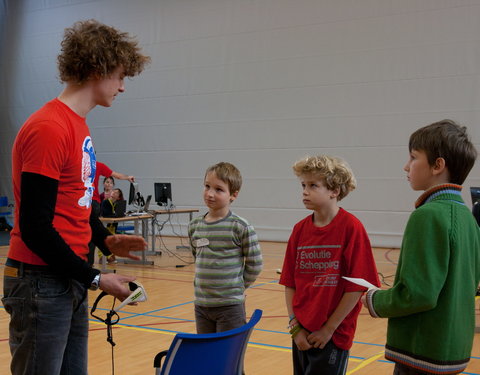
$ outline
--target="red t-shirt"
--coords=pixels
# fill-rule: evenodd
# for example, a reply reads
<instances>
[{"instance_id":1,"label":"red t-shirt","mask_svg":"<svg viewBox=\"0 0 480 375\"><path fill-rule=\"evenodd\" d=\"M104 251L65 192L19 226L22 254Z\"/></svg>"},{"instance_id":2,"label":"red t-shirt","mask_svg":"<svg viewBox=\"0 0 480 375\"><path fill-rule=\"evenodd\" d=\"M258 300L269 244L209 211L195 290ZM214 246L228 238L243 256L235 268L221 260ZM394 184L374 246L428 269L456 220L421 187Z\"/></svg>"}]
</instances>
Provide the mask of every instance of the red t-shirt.
<instances>
[{"instance_id":1,"label":"red t-shirt","mask_svg":"<svg viewBox=\"0 0 480 375\"><path fill-rule=\"evenodd\" d=\"M97 161L96 164L96 170L94 182L94 187L93 200L94 200L100 203L103 200L99 192L99 188L98 188L100 176L109 177L111 176L113 171L106 165L102 163Z\"/></svg>"},{"instance_id":2,"label":"red t-shirt","mask_svg":"<svg viewBox=\"0 0 480 375\"><path fill-rule=\"evenodd\" d=\"M296 289L293 300L293 311L301 325L310 332L318 330L322 327L337 307L345 292L365 291L365 288L344 280L341 276L363 278L375 285L380 286L377 271L368 237L362 223L354 216L341 208L336 216L326 227L316 227L313 223L313 214L307 217L295 225L288 243L279 284ZM360 300L332 335L332 339L336 346L342 349L347 350L351 348L356 327L357 318L361 308Z\"/></svg>"},{"instance_id":3,"label":"red t-shirt","mask_svg":"<svg viewBox=\"0 0 480 375\"><path fill-rule=\"evenodd\" d=\"M29 172L43 175L58 181L58 190L53 222L54 227L60 235L76 254L86 260L91 233L89 222L95 172L95 154L88 127L84 118L79 116L57 98L46 104L29 118L19 131L14 144L12 154L12 174L15 203L15 224L11 234L11 240L8 256L13 259L31 264L45 265L44 261L30 250L21 239L19 219L21 172Z\"/></svg>"}]
</instances>

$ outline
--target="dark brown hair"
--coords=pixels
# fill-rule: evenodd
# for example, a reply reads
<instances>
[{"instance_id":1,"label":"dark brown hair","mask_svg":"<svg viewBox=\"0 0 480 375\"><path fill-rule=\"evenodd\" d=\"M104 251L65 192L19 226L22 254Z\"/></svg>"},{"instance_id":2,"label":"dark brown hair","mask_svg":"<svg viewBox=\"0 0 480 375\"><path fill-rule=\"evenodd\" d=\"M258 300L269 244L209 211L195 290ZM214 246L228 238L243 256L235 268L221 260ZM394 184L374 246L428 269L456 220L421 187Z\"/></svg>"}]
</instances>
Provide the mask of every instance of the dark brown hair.
<instances>
[{"instance_id":1,"label":"dark brown hair","mask_svg":"<svg viewBox=\"0 0 480 375\"><path fill-rule=\"evenodd\" d=\"M474 146L470 140L465 126L461 126L451 120L446 119L423 127L414 132L410 137L409 144L409 151L416 150L425 152L427 156L430 166L434 166L437 158L444 158L450 177L450 182L461 185L465 180L473 166L477 157L477 152Z\"/></svg>"}]
</instances>

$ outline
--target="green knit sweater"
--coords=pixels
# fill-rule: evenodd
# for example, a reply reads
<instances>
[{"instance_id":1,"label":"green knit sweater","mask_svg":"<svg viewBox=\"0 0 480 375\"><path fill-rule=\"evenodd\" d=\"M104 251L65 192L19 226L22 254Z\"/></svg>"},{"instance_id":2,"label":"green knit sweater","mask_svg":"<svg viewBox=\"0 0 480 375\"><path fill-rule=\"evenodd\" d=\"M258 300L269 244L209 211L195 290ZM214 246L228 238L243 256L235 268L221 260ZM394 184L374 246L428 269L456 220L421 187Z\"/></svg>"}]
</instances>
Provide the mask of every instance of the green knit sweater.
<instances>
[{"instance_id":1,"label":"green knit sweater","mask_svg":"<svg viewBox=\"0 0 480 375\"><path fill-rule=\"evenodd\" d=\"M377 290L368 296L367 300L371 314L389 318L385 356L388 359L428 373L441 374L452 374L461 372L465 369L470 358L475 328L475 294L480 278L480 230L469 209L465 205L460 195L461 186L450 184L435 187L423 194L409 220L405 231L394 284L390 290Z\"/></svg>"}]
</instances>

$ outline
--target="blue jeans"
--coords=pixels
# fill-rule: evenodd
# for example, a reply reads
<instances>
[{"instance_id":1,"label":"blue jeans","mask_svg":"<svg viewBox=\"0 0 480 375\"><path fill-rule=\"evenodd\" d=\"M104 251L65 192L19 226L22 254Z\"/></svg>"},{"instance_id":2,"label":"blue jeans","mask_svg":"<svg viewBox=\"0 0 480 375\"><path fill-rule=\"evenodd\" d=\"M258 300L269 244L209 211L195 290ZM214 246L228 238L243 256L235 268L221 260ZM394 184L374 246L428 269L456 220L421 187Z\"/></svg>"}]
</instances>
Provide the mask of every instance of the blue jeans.
<instances>
[{"instance_id":1,"label":"blue jeans","mask_svg":"<svg viewBox=\"0 0 480 375\"><path fill-rule=\"evenodd\" d=\"M195 305L195 317L197 333L201 334L210 333L222 332L243 326L246 322L245 303L240 304L216 307L204 307Z\"/></svg>"},{"instance_id":2,"label":"blue jeans","mask_svg":"<svg viewBox=\"0 0 480 375\"><path fill-rule=\"evenodd\" d=\"M52 272L46 267L29 268L22 263L7 259L4 278L4 296L2 300L5 309L10 316L9 335L9 342L12 359L10 368L13 375L38 374L58 375L56 374L87 375L88 335L88 301L86 297L87 291L83 285L74 280L59 276Z\"/></svg>"}]
</instances>

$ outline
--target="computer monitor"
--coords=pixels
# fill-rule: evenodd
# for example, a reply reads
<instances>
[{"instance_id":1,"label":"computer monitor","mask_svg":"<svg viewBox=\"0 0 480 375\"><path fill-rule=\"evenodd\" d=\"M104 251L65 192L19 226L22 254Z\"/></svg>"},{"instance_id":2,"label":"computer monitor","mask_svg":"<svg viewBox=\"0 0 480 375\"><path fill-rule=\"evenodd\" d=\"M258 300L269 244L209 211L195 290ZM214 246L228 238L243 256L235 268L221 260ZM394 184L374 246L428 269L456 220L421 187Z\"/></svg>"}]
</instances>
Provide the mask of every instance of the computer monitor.
<instances>
[{"instance_id":1,"label":"computer monitor","mask_svg":"<svg viewBox=\"0 0 480 375\"><path fill-rule=\"evenodd\" d=\"M171 183L160 183L158 182L154 184L155 202L160 206L167 206L167 207L171 206L172 200Z\"/></svg>"},{"instance_id":2,"label":"computer monitor","mask_svg":"<svg viewBox=\"0 0 480 375\"><path fill-rule=\"evenodd\" d=\"M138 183L132 183L131 181L130 186L129 192L128 203L129 205L136 204L138 204L137 203Z\"/></svg>"},{"instance_id":3,"label":"computer monitor","mask_svg":"<svg viewBox=\"0 0 480 375\"><path fill-rule=\"evenodd\" d=\"M472 205L475 205L476 203L480 204L480 187L470 187L471 197L472 201Z\"/></svg>"}]
</instances>

